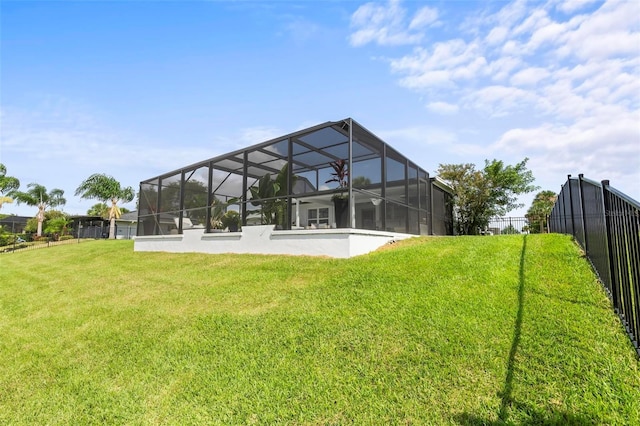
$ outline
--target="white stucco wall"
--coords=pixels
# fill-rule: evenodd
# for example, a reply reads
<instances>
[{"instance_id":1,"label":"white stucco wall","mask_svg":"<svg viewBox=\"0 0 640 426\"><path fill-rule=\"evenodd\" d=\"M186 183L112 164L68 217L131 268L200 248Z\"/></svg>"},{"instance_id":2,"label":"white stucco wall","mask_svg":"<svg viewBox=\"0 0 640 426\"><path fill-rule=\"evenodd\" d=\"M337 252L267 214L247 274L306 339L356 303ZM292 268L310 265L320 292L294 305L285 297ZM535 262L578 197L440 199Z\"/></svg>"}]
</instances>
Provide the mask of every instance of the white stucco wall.
<instances>
[{"instance_id":1,"label":"white stucco wall","mask_svg":"<svg viewBox=\"0 0 640 426\"><path fill-rule=\"evenodd\" d=\"M274 230L272 225L245 226L241 232L204 233L202 229L185 230L182 235L148 236L137 236L134 243L134 251L195 252L216 254L231 253L274 254L295 255L326 256L340 258L346 258L368 253L390 242L413 237L415 235L354 229L326 229L304 230L278 231Z\"/></svg>"}]
</instances>

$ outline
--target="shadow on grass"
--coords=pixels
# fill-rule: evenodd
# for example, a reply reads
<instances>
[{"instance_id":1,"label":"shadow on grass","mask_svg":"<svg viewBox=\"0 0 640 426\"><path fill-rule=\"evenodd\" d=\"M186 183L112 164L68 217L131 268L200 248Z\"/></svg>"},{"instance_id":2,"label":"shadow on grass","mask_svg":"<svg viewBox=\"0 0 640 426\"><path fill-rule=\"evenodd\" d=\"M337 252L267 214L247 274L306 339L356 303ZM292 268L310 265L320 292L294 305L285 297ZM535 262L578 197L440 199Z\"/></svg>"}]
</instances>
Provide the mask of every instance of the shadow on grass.
<instances>
[{"instance_id":1,"label":"shadow on grass","mask_svg":"<svg viewBox=\"0 0 640 426\"><path fill-rule=\"evenodd\" d=\"M520 258L519 273L518 306L512 342L508 358L507 369L503 390L500 394L501 402L498 420L490 420L467 413L463 413L454 417L455 421L462 425L496 425L515 424L508 419L508 409L513 408L524 414L525 420L519 420L516 424L523 425L582 425L595 424L594 420L581 416L577 416L570 413L552 410L538 409L516 401L512 398L515 358L520 342L522 326L524 305L525 275L524 271L527 239L527 235L524 235Z\"/></svg>"},{"instance_id":2,"label":"shadow on grass","mask_svg":"<svg viewBox=\"0 0 640 426\"><path fill-rule=\"evenodd\" d=\"M579 415L575 415L567 412L556 410L549 411L541 409L536 410L530 406L513 401L510 403L519 411L526 414L522 418L517 421L509 421L505 419L490 420L465 413L459 415L454 418L457 423L461 425L474 426L487 426L510 425L514 424L521 425L539 425L543 426L562 425L594 425L598 424L595 420Z\"/></svg>"},{"instance_id":3,"label":"shadow on grass","mask_svg":"<svg viewBox=\"0 0 640 426\"><path fill-rule=\"evenodd\" d=\"M506 421L508 416L507 409L511 404L512 400L513 380L515 357L520 340L524 305L524 296L525 278L524 269L527 239L527 235L524 235L520 258L519 273L518 304L518 309L515 323L512 343L508 358L507 371L504 388L501 394L501 405L499 415L500 421Z\"/></svg>"}]
</instances>

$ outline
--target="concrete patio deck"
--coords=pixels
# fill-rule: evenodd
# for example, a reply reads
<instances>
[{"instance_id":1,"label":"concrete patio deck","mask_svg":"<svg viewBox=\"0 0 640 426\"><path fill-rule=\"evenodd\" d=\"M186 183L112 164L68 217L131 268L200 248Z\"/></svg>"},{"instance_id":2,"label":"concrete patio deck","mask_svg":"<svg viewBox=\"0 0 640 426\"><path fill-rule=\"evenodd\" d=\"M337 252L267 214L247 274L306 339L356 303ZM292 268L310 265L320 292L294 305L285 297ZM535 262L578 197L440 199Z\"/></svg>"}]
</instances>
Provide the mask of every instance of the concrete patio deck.
<instances>
[{"instance_id":1,"label":"concrete patio deck","mask_svg":"<svg viewBox=\"0 0 640 426\"><path fill-rule=\"evenodd\" d=\"M325 229L275 230L273 225L259 225L257 226L246 226L239 232L204 233L204 229L189 229L178 235L146 236L135 237L134 251L193 252L216 254L230 253L325 256L337 258L348 258L368 253L388 243L416 236L409 234L370 230L352 229Z\"/></svg>"}]
</instances>

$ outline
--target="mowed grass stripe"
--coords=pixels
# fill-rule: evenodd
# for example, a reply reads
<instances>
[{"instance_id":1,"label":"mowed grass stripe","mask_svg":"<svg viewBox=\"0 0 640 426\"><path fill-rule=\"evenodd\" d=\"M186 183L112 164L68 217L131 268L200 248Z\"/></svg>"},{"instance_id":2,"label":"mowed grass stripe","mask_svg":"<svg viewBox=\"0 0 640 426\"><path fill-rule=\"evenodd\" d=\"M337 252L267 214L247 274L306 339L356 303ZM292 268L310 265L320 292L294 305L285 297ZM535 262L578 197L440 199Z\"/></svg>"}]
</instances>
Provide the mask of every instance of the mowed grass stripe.
<instances>
[{"instance_id":1,"label":"mowed grass stripe","mask_svg":"<svg viewBox=\"0 0 640 426\"><path fill-rule=\"evenodd\" d=\"M4 255L0 259L0 423L17 424L390 424L584 423L625 424L640 423L640 364L587 263L569 237L555 235L415 238L368 255L346 260L290 256L218 255L156 253L134 253L130 241L103 241Z\"/></svg>"}]
</instances>

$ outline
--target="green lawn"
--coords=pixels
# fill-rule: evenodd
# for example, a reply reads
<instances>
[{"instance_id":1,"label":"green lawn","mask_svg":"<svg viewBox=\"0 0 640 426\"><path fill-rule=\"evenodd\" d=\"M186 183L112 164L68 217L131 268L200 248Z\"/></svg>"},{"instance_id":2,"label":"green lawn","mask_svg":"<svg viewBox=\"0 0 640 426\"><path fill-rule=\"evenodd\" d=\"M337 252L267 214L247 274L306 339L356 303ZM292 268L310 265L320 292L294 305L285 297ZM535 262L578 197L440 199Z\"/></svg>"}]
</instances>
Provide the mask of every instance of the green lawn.
<instances>
[{"instance_id":1,"label":"green lawn","mask_svg":"<svg viewBox=\"0 0 640 426\"><path fill-rule=\"evenodd\" d=\"M133 253L131 241L99 241L0 255L0 424L222 424L363 425L377 424L640 424L640 362L601 288L579 250L568 237L557 235L415 238L371 254L347 260L282 256Z\"/></svg>"}]
</instances>

